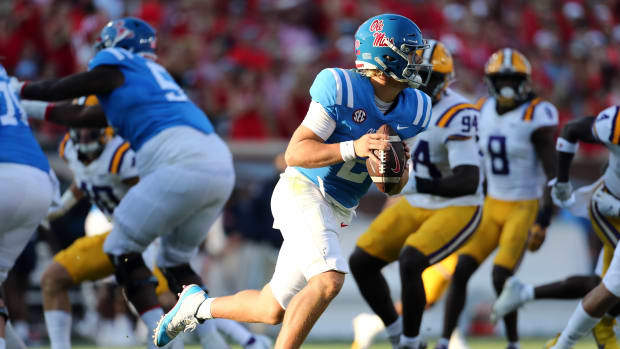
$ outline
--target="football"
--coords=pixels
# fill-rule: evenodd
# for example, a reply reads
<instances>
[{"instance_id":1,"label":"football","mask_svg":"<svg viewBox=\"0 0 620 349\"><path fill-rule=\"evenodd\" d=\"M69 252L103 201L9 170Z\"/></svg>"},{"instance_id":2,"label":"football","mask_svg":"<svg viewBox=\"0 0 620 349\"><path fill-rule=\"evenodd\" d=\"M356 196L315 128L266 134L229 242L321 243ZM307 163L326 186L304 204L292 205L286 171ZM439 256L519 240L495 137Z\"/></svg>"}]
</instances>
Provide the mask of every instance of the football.
<instances>
[{"instance_id":1,"label":"football","mask_svg":"<svg viewBox=\"0 0 620 349\"><path fill-rule=\"evenodd\" d=\"M404 172L406 164L405 149L402 141L395 131L391 126L384 124L378 129L376 133L389 135L389 139L390 149L385 151L381 150L375 150L374 153L380 162L376 163L370 157L366 161L367 170L370 175L372 180L381 192L387 193L391 192L395 187L399 185L400 180Z\"/></svg>"}]
</instances>

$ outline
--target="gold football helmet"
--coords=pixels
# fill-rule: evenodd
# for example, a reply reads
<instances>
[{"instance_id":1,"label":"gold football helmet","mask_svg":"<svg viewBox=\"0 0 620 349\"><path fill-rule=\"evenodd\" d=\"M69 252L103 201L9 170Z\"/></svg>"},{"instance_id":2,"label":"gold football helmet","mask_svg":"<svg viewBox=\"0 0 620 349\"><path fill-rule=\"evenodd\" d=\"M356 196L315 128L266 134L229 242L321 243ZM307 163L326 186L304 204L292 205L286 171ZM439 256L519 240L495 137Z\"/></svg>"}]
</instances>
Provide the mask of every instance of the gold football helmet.
<instances>
[{"instance_id":1,"label":"gold football helmet","mask_svg":"<svg viewBox=\"0 0 620 349\"><path fill-rule=\"evenodd\" d=\"M531 67L529 62L525 56L517 50L509 48L505 48L497 51L491 55L485 66L485 80L488 86L491 96L495 97L500 107L505 108L513 108L525 101L526 101L531 92Z\"/></svg>"},{"instance_id":2,"label":"gold football helmet","mask_svg":"<svg viewBox=\"0 0 620 349\"><path fill-rule=\"evenodd\" d=\"M114 135L114 130L110 126L103 128L69 128L69 135L78 152L78 159L83 162L88 162L97 158L103 151L107 143ZM81 97L74 100L73 104L92 106L99 104L95 95Z\"/></svg>"},{"instance_id":3,"label":"gold football helmet","mask_svg":"<svg viewBox=\"0 0 620 349\"><path fill-rule=\"evenodd\" d=\"M443 92L454 79L455 75L454 68L454 63L451 54L444 44L439 41L433 40L426 40L430 47L424 50L420 50L416 53L421 56L423 64L432 64L432 71L430 79L426 85L418 88L430 96L434 103L440 99Z\"/></svg>"}]
</instances>

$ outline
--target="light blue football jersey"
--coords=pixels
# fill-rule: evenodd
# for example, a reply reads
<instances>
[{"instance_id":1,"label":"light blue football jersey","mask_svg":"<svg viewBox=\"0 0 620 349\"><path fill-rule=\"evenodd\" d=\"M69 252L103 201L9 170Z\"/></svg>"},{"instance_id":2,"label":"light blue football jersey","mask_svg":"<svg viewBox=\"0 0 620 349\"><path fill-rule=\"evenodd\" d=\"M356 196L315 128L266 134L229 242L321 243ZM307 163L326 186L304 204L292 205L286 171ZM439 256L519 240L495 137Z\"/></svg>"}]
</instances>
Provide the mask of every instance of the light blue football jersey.
<instances>
[{"instance_id":1,"label":"light blue football jersey","mask_svg":"<svg viewBox=\"0 0 620 349\"><path fill-rule=\"evenodd\" d=\"M132 147L136 152L149 139L165 129L176 126L189 126L207 134L214 133L213 126L203 111L192 102L164 68L155 62L121 48L109 48L98 52L94 58L89 62L89 70L99 66L117 66L123 72L125 80L124 84L108 94L97 95L99 102L103 108L109 123L121 137L129 141Z\"/></svg>"},{"instance_id":2,"label":"light blue football jersey","mask_svg":"<svg viewBox=\"0 0 620 349\"><path fill-rule=\"evenodd\" d=\"M20 104L18 97L9 86L9 78L3 66L0 64L0 162L7 163L16 163L31 166L40 169L45 172L49 172L50 168L47 159L33 135L29 126L27 116Z\"/></svg>"},{"instance_id":3,"label":"light blue football jersey","mask_svg":"<svg viewBox=\"0 0 620 349\"><path fill-rule=\"evenodd\" d=\"M400 93L389 111L385 115L376 107L374 91L369 79L353 70L334 68L321 70L310 89L312 100L319 103L336 123L336 129L324 143L337 143L345 141L355 140L367 133L374 133L384 124L390 125L403 140L413 137L426 129L431 117L431 98L418 89L407 88ZM296 167L297 170L325 191L329 195L345 207L349 208L357 206L361 197L366 193L372 182L366 168L365 159L358 158L354 160L320 168L311 169Z\"/></svg>"}]
</instances>

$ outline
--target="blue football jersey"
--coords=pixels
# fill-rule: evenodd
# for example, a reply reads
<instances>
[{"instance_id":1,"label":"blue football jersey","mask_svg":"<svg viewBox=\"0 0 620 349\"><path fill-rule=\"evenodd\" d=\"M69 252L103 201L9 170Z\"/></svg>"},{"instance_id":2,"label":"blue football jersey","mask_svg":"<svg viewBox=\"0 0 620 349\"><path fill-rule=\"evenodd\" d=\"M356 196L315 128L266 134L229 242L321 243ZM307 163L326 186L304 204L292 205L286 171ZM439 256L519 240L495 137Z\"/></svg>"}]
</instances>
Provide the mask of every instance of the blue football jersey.
<instances>
[{"instance_id":1,"label":"blue football jersey","mask_svg":"<svg viewBox=\"0 0 620 349\"><path fill-rule=\"evenodd\" d=\"M89 62L89 70L99 66L116 66L123 72L125 80L124 84L108 94L96 95L104 111L109 123L121 137L129 141L132 148L136 151L149 139L165 129L175 126L189 126L207 134L214 133L213 126L203 111L192 102L164 68L159 64L121 48L109 48L98 52L94 58Z\"/></svg>"},{"instance_id":2,"label":"blue football jersey","mask_svg":"<svg viewBox=\"0 0 620 349\"><path fill-rule=\"evenodd\" d=\"M25 112L20 105L18 97L11 89L8 84L9 78L3 66L0 64L0 162L7 163L16 163L31 166L40 169L45 172L49 172L50 168L47 159L33 135L29 126L27 116Z\"/></svg>"},{"instance_id":3,"label":"blue football jersey","mask_svg":"<svg viewBox=\"0 0 620 349\"><path fill-rule=\"evenodd\" d=\"M425 130L431 117L431 98L418 89L407 88L400 93L389 111L385 115L380 111L375 102L374 89L369 79L353 70L334 68L321 70L310 89L312 100L319 103L336 123L336 129L324 143L337 143L345 141L355 140L367 133L374 133L384 124L390 125L403 140L410 138ZM347 208L355 207L361 198L367 191L372 181L366 169L365 159L359 158L354 160L320 168L309 169L297 167L297 170L321 188L334 199Z\"/></svg>"}]
</instances>

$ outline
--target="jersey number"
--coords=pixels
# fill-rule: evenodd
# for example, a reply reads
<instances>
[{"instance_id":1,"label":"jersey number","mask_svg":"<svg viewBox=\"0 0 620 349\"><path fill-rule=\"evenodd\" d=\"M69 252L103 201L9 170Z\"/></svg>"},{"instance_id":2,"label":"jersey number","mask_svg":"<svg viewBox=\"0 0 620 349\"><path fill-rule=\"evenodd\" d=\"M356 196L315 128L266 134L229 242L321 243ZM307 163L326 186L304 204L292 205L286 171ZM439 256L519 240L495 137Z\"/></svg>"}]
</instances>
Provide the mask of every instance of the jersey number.
<instances>
[{"instance_id":1,"label":"jersey number","mask_svg":"<svg viewBox=\"0 0 620 349\"><path fill-rule=\"evenodd\" d=\"M90 186L83 182L82 182L80 186L83 192L85 192L89 198L95 203L97 207L105 213L111 215L116 207L120 201L114 194L112 188L108 186L98 186L92 185Z\"/></svg>"},{"instance_id":2,"label":"jersey number","mask_svg":"<svg viewBox=\"0 0 620 349\"><path fill-rule=\"evenodd\" d=\"M364 182L368 175L368 171L362 171L358 173L352 172L352 171L356 164L361 164L365 166L365 160L356 159L353 161L348 161L343 164L337 174L338 177L360 184Z\"/></svg>"},{"instance_id":3,"label":"jersey number","mask_svg":"<svg viewBox=\"0 0 620 349\"><path fill-rule=\"evenodd\" d=\"M507 157L506 142L506 137L502 136L490 136L488 144L488 152L490 156L492 173L496 175L509 175L509 165Z\"/></svg>"},{"instance_id":4,"label":"jersey number","mask_svg":"<svg viewBox=\"0 0 620 349\"><path fill-rule=\"evenodd\" d=\"M417 145L414 151L412 156L413 166L414 171L418 172L418 165L422 165L426 167L429 175L434 179L441 178L441 173L434 164L430 161L430 151L429 142L422 140L420 140Z\"/></svg>"},{"instance_id":5,"label":"jersey number","mask_svg":"<svg viewBox=\"0 0 620 349\"><path fill-rule=\"evenodd\" d=\"M148 61L146 63L158 84L161 89L165 91L170 91L165 94L166 100L173 102L181 102L188 101L188 97L184 92L177 84L165 69L161 66L156 63Z\"/></svg>"},{"instance_id":6,"label":"jersey number","mask_svg":"<svg viewBox=\"0 0 620 349\"><path fill-rule=\"evenodd\" d=\"M2 82L0 85L0 125L5 126L14 126L18 125L18 121L17 117L19 117L20 121L27 126L28 124L27 117L24 111L18 101L14 93L10 91L7 83Z\"/></svg>"}]
</instances>

